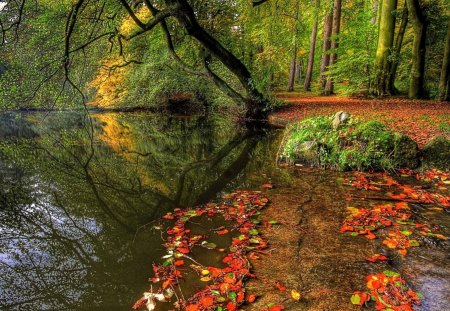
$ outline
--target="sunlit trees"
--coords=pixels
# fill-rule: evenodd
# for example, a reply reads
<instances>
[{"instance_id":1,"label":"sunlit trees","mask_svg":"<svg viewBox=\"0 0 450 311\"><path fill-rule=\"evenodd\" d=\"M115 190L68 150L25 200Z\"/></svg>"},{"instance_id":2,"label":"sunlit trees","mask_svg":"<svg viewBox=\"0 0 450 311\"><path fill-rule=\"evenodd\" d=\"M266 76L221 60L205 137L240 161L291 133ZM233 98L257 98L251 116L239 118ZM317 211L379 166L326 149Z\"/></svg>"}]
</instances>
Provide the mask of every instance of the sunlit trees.
<instances>
[{"instance_id":1,"label":"sunlit trees","mask_svg":"<svg viewBox=\"0 0 450 311\"><path fill-rule=\"evenodd\" d=\"M383 0L381 4L381 10L379 22L379 28L378 45L376 54L374 70L375 76L373 83L372 90L374 94L379 96L392 94L392 90L389 89L389 75L391 63L390 57L390 51L393 46L395 30L395 11L397 7L397 0Z\"/></svg>"}]
</instances>

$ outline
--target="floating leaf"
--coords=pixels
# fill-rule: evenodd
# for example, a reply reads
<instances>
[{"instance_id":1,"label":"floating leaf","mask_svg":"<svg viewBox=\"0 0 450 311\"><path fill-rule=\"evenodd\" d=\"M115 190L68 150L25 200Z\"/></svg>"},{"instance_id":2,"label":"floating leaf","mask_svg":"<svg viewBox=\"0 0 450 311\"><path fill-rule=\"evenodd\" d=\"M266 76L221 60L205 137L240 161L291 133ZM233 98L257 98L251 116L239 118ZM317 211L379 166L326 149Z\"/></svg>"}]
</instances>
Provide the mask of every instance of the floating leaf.
<instances>
[{"instance_id":1,"label":"floating leaf","mask_svg":"<svg viewBox=\"0 0 450 311\"><path fill-rule=\"evenodd\" d=\"M298 290L292 289L290 295L291 293L291 298L296 301L299 301L301 299L301 295L300 292L296 291Z\"/></svg>"}]
</instances>

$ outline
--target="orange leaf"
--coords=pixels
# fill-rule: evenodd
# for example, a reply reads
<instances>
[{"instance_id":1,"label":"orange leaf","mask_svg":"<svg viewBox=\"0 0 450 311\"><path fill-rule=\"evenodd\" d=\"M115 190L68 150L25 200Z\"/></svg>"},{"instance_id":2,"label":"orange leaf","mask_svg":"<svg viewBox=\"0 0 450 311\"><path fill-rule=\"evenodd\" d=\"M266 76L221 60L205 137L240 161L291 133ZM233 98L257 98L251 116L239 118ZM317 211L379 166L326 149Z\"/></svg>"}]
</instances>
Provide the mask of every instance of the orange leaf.
<instances>
[{"instance_id":1,"label":"orange leaf","mask_svg":"<svg viewBox=\"0 0 450 311\"><path fill-rule=\"evenodd\" d=\"M214 301L212 297L203 297L201 300L201 304L206 307L212 306L214 303Z\"/></svg>"},{"instance_id":2,"label":"orange leaf","mask_svg":"<svg viewBox=\"0 0 450 311\"><path fill-rule=\"evenodd\" d=\"M252 294L250 294L247 298L247 302L249 303L253 303L256 299L256 295Z\"/></svg>"},{"instance_id":3,"label":"orange leaf","mask_svg":"<svg viewBox=\"0 0 450 311\"><path fill-rule=\"evenodd\" d=\"M190 304L192 305L188 305L186 308L186 311L197 311L199 310L199 306L196 304Z\"/></svg>"},{"instance_id":4,"label":"orange leaf","mask_svg":"<svg viewBox=\"0 0 450 311\"><path fill-rule=\"evenodd\" d=\"M280 282L278 280L275 284L276 288L281 291L286 291L287 288L284 286L285 285Z\"/></svg>"}]
</instances>

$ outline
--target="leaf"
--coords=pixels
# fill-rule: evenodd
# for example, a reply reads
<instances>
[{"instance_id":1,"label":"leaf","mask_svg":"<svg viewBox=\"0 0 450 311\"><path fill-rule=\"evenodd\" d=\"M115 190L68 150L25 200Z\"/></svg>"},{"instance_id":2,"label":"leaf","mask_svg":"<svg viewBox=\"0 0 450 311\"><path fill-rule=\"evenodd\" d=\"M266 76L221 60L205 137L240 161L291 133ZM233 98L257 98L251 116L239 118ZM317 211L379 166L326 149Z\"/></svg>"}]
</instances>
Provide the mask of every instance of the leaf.
<instances>
[{"instance_id":1,"label":"leaf","mask_svg":"<svg viewBox=\"0 0 450 311\"><path fill-rule=\"evenodd\" d=\"M360 295L358 294L353 294L351 297L351 303L355 305L360 305L361 299Z\"/></svg>"},{"instance_id":2,"label":"leaf","mask_svg":"<svg viewBox=\"0 0 450 311\"><path fill-rule=\"evenodd\" d=\"M301 299L301 295L300 292L296 291L298 290L292 289L290 295L291 293L291 298L296 301L299 301Z\"/></svg>"},{"instance_id":3,"label":"leaf","mask_svg":"<svg viewBox=\"0 0 450 311\"><path fill-rule=\"evenodd\" d=\"M190 250L187 248L177 248L177 251L182 254L186 254L190 253Z\"/></svg>"},{"instance_id":4,"label":"leaf","mask_svg":"<svg viewBox=\"0 0 450 311\"><path fill-rule=\"evenodd\" d=\"M410 245L414 247L416 247L420 246L420 243L416 240L410 240Z\"/></svg>"},{"instance_id":5,"label":"leaf","mask_svg":"<svg viewBox=\"0 0 450 311\"><path fill-rule=\"evenodd\" d=\"M209 307L213 305L214 303L214 299L211 297L205 296L207 297L202 297L202 299L200 301L202 305L202 306L207 307Z\"/></svg>"},{"instance_id":6,"label":"leaf","mask_svg":"<svg viewBox=\"0 0 450 311\"><path fill-rule=\"evenodd\" d=\"M251 229L249 232L250 235L258 235L259 233L260 232L256 229Z\"/></svg>"},{"instance_id":7,"label":"leaf","mask_svg":"<svg viewBox=\"0 0 450 311\"><path fill-rule=\"evenodd\" d=\"M208 249L214 249L218 246L216 244L211 242L204 241L201 243L201 247L202 246Z\"/></svg>"},{"instance_id":8,"label":"leaf","mask_svg":"<svg viewBox=\"0 0 450 311\"><path fill-rule=\"evenodd\" d=\"M269 306L269 311L281 311L285 309L286 308L282 305L277 304L275 305L274 305L270 307Z\"/></svg>"},{"instance_id":9,"label":"leaf","mask_svg":"<svg viewBox=\"0 0 450 311\"><path fill-rule=\"evenodd\" d=\"M270 183L265 183L261 185L261 188L268 189L272 189L273 187L274 186Z\"/></svg>"},{"instance_id":10,"label":"leaf","mask_svg":"<svg viewBox=\"0 0 450 311\"><path fill-rule=\"evenodd\" d=\"M445 236L441 234L434 234L433 236L439 239L444 240L448 240L448 237Z\"/></svg>"},{"instance_id":11,"label":"leaf","mask_svg":"<svg viewBox=\"0 0 450 311\"><path fill-rule=\"evenodd\" d=\"M396 272L390 270L387 270L383 271L383 274L389 277L400 276L400 274Z\"/></svg>"},{"instance_id":12,"label":"leaf","mask_svg":"<svg viewBox=\"0 0 450 311\"><path fill-rule=\"evenodd\" d=\"M256 299L256 295L252 294L250 294L247 298L247 302L249 303L253 303Z\"/></svg>"},{"instance_id":13,"label":"leaf","mask_svg":"<svg viewBox=\"0 0 450 311\"><path fill-rule=\"evenodd\" d=\"M228 297L231 301L236 302L236 300L237 294L234 292L230 292L228 295Z\"/></svg>"},{"instance_id":14,"label":"leaf","mask_svg":"<svg viewBox=\"0 0 450 311\"><path fill-rule=\"evenodd\" d=\"M276 288L280 291L286 291L287 288L286 288L284 284L278 281L275 283Z\"/></svg>"},{"instance_id":15,"label":"leaf","mask_svg":"<svg viewBox=\"0 0 450 311\"><path fill-rule=\"evenodd\" d=\"M188 305L185 310L188 311L197 311L199 310L199 306L196 304L190 304L192 305Z\"/></svg>"}]
</instances>

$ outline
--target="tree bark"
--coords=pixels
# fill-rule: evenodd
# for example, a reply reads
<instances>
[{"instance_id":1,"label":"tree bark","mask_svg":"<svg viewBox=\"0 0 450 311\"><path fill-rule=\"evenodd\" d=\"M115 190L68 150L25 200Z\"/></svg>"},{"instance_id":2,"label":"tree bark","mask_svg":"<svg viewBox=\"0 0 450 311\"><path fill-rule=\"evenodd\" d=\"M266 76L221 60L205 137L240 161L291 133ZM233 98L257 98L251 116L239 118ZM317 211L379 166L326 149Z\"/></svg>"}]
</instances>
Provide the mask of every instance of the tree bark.
<instances>
[{"instance_id":1,"label":"tree bark","mask_svg":"<svg viewBox=\"0 0 450 311\"><path fill-rule=\"evenodd\" d=\"M395 52L395 56L392 64L390 69L389 80L389 89L392 94L397 94L398 90L395 87L395 80L398 67L399 63L399 59L403 43L404 36L408 22L408 10L406 4L402 13L402 18L398 33L395 42L394 46Z\"/></svg>"},{"instance_id":2,"label":"tree bark","mask_svg":"<svg viewBox=\"0 0 450 311\"><path fill-rule=\"evenodd\" d=\"M295 79L297 82L301 80L302 72L302 60L300 59L301 60L297 61L295 69Z\"/></svg>"},{"instance_id":3,"label":"tree bark","mask_svg":"<svg viewBox=\"0 0 450 311\"><path fill-rule=\"evenodd\" d=\"M330 55L329 68L330 68L336 63L337 59L337 55L336 50L339 44L337 36L338 36L340 31L341 17L341 8L342 4L341 0L334 0L333 18L332 35L331 49L334 52ZM328 74L324 91L324 95L330 95L334 93L334 85L333 78Z\"/></svg>"},{"instance_id":4,"label":"tree bark","mask_svg":"<svg viewBox=\"0 0 450 311\"><path fill-rule=\"evenodd\" d=\"M246 103L245 101L247 112L246 117L256 119L264 119L267 115L268 100L262 95L256 87L253 79L247 67L232 53L206 31L203 27L199 25L194 12L192 8L186 0L165 0L167 7L177 7L173 15L180 25L184 28L188 35L194 38L226 67L238 78L242 86L245 90L247 94Z\"/></svg>"},{"instance_id":5,"label":"tree bark","mask_svg":"<svg viewBox=\"0 0 450 311\"><path fill-rule=\"evenodd\" d=\"M295 71L297 59L297 35L298 29L299 13L299 9L300 1L297 1L295 11L295 17L293 31L293 47L291 61L290 66L290 70L288 86L287 92L292 92L294 91L295 79Z\"/></svg>"},{"instance_id":6,"label":"tree bark","mask_svg":"<svg viewBox=\"0 0 450 311\"><path fill-rule=\"evenodd\" d=\"M374 0L373 3L372 8L373 6L373 15L371 19L371 24L374 25L376 24L378 12L378 7L379 5L378 0Z\"/></svg>"},{"instance_id":7,"label":"tree bark","mask_svg":"<svg viewBox=\"0 0 450 311\"><path fill-rule=\"evenodd\" d=\"M325 73L329 64L330 56L328 52L331 46L331 42L330 40L332 28L333 14L333 9L331 8L329 13L326 16L324 21L323 38L323 49L320 70L320 85L322 89L325 87L326 79Z\"/></svg>"},{"instance_id":8,"label":"tree bark","mask_svg":"<svg viewBox=\"0 0 450 311\"><path fill-rule=\"evenodd\" d=\"M408 95L409 97L414 99L419 98L423 98L425 95L424 79L425 69L426 35L427 23L425 16L423 15L419 0L406 0L407 6L410 13L411 20L414 31L413 51L412 62Z\"/></svg>"},{"instance_id":9,"label":"tree bark","mask_svg":"<svg viewBox=\"0 0 450 311\"><path fill-rule=\"evenodd\" d=\"M381 9L379 21L379 32L378 43L375 60L374 70L375 76L372 85L371 93L378 96L390 95L389 84L389 75L391 63L389 59L390 49L392 48L394 40L395 24L395 17L394 13L397 6L397 0L383 0L381 4Z\"/></svg>"},{"instance_id":10,"label":"tree bark","mask_svg":"<svg viewBox=\"0 0 450 311\"><path fill-rule=\"evenodd\" d=\"M440 77L439 90L439 99L443 101L450 101L450 22L449 20L448 25L446 43L443 58L441 73Z\"/></svg>"},{"instance_id":11,"label":"tree bark","mask_svg":"<svg viewBox=\"0 0 450 311\"><path fill-rule=\"evenodd\" d=\"M308 64L305 79L304 86L304 90L307 91L311 91L311 84L313 72L314 63L315 51L317 35L318 27L318 11L320 7L320 0L316 0L315 5L315 12L314 23L311 34L310 44L310 48L308 60Z\"/></svg>"}]
</instances>

